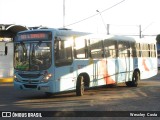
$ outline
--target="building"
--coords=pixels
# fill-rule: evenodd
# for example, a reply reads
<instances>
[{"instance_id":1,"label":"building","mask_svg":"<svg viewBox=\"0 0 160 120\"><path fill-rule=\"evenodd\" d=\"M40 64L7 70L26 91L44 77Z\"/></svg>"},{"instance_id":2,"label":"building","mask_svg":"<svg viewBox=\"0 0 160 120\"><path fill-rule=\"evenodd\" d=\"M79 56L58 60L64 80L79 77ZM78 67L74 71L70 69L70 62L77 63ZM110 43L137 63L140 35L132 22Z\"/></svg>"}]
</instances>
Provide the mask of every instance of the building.
<instances>
[{"instance_id":1,"label":"building","mask_svg":"<svg viewBox=\"0 0 160 120\"><path fill-rule=\"evenodd\" d=\"M19 32L24 30L28 30L30 29L25 26L12 24L0 24L0 78L4 78L13 76L13 42L15 37L18 31ZM8 46L8 53L6 56L5 53L5 46Z\"/></svg>"}]
</instances>

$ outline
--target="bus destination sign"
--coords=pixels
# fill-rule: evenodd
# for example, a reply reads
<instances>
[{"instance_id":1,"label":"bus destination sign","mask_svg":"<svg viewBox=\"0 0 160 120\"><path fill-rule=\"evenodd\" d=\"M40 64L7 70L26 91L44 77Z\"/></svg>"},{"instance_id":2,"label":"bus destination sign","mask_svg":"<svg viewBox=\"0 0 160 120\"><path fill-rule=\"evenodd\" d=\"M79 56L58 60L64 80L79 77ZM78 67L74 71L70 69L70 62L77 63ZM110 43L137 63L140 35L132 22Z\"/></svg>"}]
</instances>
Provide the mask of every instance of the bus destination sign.
<instances>
[{"instance_id":1,"label":"bus destination sign","mask_svg":"<svg viewBox=\"0 0 160 120\"><path fill-rule=\"evenodd\" d=\"M51 40L51 36L50 38L51 34L50 32L40 32L38 33L27 33L19 34L18 37L17 41L22 41L35 40Z\"/></svg>"}]
</instances>

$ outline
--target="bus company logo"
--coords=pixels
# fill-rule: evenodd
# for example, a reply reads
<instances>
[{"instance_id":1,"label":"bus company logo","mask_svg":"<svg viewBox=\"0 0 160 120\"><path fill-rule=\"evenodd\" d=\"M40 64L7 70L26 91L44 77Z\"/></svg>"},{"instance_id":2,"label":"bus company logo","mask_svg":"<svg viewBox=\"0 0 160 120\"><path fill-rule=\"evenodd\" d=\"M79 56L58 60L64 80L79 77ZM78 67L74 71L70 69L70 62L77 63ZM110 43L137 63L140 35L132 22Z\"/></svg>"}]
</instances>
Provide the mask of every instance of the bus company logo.
<instances>
[{"instance_id":1,"label":"bus company logo","mask_svg":"<svg viewBox=\"0 0 160 120\"><path fill-rule=\"evenodd\" d=\"M2 117L11 117L11 112L2 112Z\"/></svg>"},{"instance_id":2,"label":"bus company logo","mask_svg":"<svg viewBox=\"0 0 160 120\"><path fill-rule=\"evenodd\" d=\"M32 82L33 81L29 79L28 81L30 85Z\"/></svg>"}]
</instances>

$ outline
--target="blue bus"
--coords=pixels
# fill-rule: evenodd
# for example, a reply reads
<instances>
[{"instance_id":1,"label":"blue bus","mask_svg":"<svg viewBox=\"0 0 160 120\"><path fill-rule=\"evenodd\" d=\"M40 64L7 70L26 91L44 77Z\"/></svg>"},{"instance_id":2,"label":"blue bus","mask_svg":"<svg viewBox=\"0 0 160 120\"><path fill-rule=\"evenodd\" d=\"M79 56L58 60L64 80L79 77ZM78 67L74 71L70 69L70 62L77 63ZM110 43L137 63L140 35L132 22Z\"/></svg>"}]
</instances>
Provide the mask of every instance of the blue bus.
<instances>
[{"instance_id":1,"label":"blue bus","mask_svg":"<svg viewBox=\"0 0 160 120\"><path fill-rule=\"evenodd\" d=\"M18 33L14 42L14 88L21 90L35 90L44 92L48 96L53 95L51 94L67 91L75 91L77 96L82 96L86 88L97 86L106 85L115 85L119 83L126 83L127 86L133 87L137 87L138 83L140 79L145 79L153 76L157 74L157 59L156 40L152 39L143 39L128 37L121 36L101 35L79 32L63 29L54 29L51 28L47 29L39 29L23 31Z\"/></svg>"}]
</instances>

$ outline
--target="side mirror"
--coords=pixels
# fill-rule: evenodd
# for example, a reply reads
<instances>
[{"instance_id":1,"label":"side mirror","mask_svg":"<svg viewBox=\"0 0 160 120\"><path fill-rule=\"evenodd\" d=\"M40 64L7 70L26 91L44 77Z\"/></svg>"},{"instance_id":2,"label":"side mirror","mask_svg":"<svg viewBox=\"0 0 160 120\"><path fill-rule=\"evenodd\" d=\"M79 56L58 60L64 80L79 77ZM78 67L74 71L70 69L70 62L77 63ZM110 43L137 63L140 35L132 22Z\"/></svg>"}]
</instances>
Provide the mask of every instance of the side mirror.
<instances>
[{"instance_id":1,"label":"side mirror","mask_svg":"<svg viewBox=\"0 0 160 120\"><path fill-rule=\"evenodd\" d=\"M9 47L5 46L5 55L9 54L8 53L8 48Z\"/></svg>"}]
</instances>

